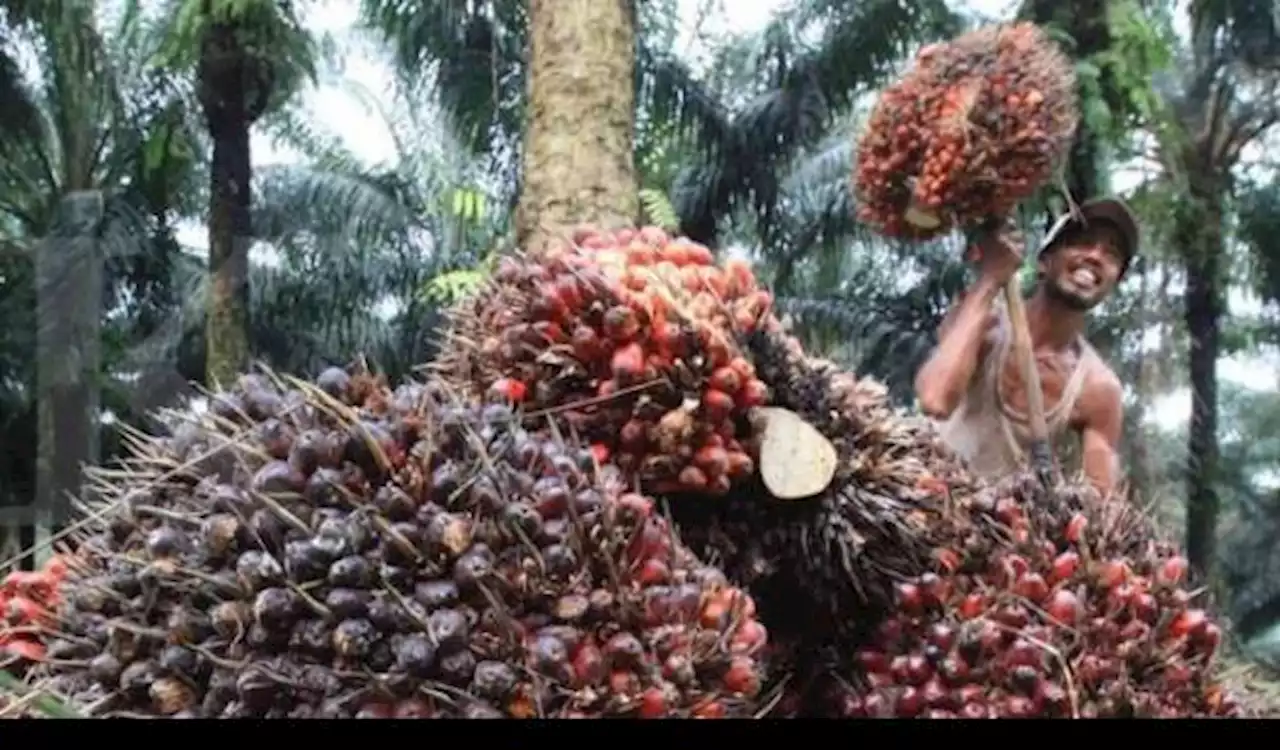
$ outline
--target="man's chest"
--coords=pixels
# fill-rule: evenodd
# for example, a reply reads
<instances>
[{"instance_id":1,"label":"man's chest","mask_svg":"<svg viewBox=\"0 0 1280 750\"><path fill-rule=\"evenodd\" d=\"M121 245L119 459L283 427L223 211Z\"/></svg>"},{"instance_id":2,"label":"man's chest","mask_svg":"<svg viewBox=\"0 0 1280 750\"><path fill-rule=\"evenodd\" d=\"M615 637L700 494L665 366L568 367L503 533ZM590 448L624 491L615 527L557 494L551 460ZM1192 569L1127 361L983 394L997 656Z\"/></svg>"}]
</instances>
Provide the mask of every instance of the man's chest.
<instances>
[{"instance_id":1,"label":"man's chest","mask_svg":"<svg viewBox=\"0 0 1280 750\"><path fill-rule=\"evenodd\" d=\"M1077 351L1042 351L1036 353L1036 363L1046 413L1059 423L1075 424L1081 421L1081 398L1087 379L1086 363ZM1027 391L1019 360L1012 354L1004 358L998 373L999 393L1005 406L1019 414L1026 414L1028 407Z\"/></svg>"}]
</instances>

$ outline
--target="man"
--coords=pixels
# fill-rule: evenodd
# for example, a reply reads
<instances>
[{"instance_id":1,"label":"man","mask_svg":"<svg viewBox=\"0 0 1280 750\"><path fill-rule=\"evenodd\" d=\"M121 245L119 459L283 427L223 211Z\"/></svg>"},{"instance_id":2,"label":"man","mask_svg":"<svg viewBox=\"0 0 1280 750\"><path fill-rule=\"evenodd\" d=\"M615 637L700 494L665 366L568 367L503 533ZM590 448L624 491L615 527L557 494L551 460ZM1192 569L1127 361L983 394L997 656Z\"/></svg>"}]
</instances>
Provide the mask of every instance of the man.
<instances>
[{"instance_id":1,"label":"man","mask_svg":"<svg viewBox=\"0 0 1280 750\"><path fill-rule=\"evenodd\" d=\"M1071 430L1081 435L1082 470L1101 493L1110 495L1119 481L1118 447L1123 420L1122 387L1118 378L1084 338L1085 315L1112 293L1138 251L1139 234L1134 217L1119 200L1103 199L1082 204L1078 216L1065 215L1052 227L1038 254L1038 287L1025 306L1031 340L1039 372L1050 441ZM916 393L924 413L942 423L942 435L977 474L1001 476L1021 467L1030 445L1026 391L1018 361L1011 354L1012 333L1005 315L993 305L1022 263L1021 248L1009 234L995 234L979 242L979 277L948 313L941 326L938 345L916 377Z\"/></svg>"}]
</instances>

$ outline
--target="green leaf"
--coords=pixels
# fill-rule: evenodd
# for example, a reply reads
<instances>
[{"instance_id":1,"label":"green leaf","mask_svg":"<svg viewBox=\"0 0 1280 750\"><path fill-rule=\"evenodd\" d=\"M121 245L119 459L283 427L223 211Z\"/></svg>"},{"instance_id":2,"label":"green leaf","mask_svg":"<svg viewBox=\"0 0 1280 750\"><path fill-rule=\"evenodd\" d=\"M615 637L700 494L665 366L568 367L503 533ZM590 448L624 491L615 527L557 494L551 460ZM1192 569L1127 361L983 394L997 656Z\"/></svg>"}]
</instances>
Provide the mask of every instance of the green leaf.
<instances>
[{"instance_id":1,"label":"green leaf","mask_svg":"<svg viewBox=\"0 0 1280 750\"><path fill-rule=\"evenodd\" d=\"M1102 72L1100 68L1088 60L1078 60L1075 64L1075 71L1078 78L1090 81L1098 81L1101 77Z\"/></svg>"},{"instance_id":2,"label":"green leaf","mask_svg":"<svg viewBox=\"0 0 1280 750\"><path fill-rule=\"evenodd\" d=\"M1103 133L1110 133L1113 129L1112 113L1106 102L1101 97L1089 97L1082 102L1082 119L1090 129Z\"/></svg>"},{"instance_id":3,"label":"green leaf","mask_svg":"<svg viewBox=\"0 0 1280 750\"><path fill-rule=\"evenodd\" d=\"M641 189L639 193L639 198L643 212L648 222L667 230L672 231L679 228L679 219L675 207L662 191L654 189Z\"/></svg>"},{"instance_id":4,"label":"green leaf","mask_svg":"<svg viewBox=\"0 0 1280 750\"><path fill-rule=\"evenodd\" d=\"M473 269L460 269L443 273L432 278L426 285L423 292L426 300L446 306L454 304L477 291L488 277L490 268L483 266Z\"/></svg>"},{"instance_id":5,"label":"green leaf","mask_svg":"<svg viewBox=\"0 0 1280 750\"><path fill-rule=\"evenodd\" d=\"M35 709L51 718L73 719L86 718L64 702L52 696L43 693L37 688L29 687L6 671L0 669L0 691L9 693L23 699L35 692L39 697L33 697L32 705Z\"/></svg>"}]
</instances>

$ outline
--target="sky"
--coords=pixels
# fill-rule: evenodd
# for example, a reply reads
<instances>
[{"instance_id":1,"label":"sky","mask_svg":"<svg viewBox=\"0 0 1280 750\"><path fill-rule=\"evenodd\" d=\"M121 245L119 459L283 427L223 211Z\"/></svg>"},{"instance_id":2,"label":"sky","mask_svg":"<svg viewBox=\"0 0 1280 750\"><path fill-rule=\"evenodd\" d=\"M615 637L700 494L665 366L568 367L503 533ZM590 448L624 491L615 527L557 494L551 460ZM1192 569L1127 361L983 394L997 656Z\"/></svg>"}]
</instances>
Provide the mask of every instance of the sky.
<instances>
[{"instance_id":1,"label":"sky","mask_svg":"<svg viewBox=\"0 0 1280 750\"><path fill-rule=\"evenodd\" d=\"M371 162L390 160L394 153L388 130L375 114L355 95L334 84L323 84L308 94L308 104L315 118L331 132L343 134L353 152ZM1275 389L1277 385L1280 363L1275 358L1238 357L1219 362L1219 377L1256 389ZM720 31L749 32L762 27L777 8L783 5L782 0L735 1L732 14L719 14L723 26L717 28L709 24L703 27L703 35L713 35ZM358 0L325 0L308 13L307 23L314 31L332 33L339 36L350 31L357 17ZM377 96L387 91L390 79L388 70L379 62L352 55L347 61L346 76ZM1190 393L1184 389L1159 399L1151 406L1151 419L1162 427L1173 428L1186 422L1190 411ZM256 135L252 144L255 166L295 161L295 156L277 149L264 136ZM1008 17L1018 0L967 0L968 8L992 17ZM687 29L694 28L700 3L696 0L681 0L683 22ZM204 247L206 243L201 227L184 228L182 239L191 246ZM686 52L690 51L692 37L687 33L681 43ZM1233 310L1249 305L1247 300L1232 300ZM1126 186L1122 183L1115 186L1122 192Z\"/></svg>"}]
</instances>

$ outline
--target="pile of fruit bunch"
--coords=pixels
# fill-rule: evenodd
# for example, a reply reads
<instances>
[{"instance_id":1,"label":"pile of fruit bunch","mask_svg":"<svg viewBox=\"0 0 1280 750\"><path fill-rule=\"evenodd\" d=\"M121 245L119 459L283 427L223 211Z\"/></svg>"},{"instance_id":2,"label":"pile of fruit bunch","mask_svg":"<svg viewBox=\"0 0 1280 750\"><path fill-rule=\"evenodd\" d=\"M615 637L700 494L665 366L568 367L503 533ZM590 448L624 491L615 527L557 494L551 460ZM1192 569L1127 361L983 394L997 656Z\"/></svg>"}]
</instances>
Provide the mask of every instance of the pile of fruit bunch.
<instances>
[{"instance_id":1,"label":"pile of fruit bunch","mask_svg":"<svg viewBox=\"0 0 1280 750\"><path fill-rule=\"evenodd\" d=\"M928 494L912 487L921 459L915 433L895 423L882 387L812 362L783 328L745 262L709 263L705 248L651 228L611 233L580 229L569 243L504 260L491 284L451 313L452 325L436 375L497 403L517 402L527 420L555 422L593 443L597 460L615 466L626 479L667 500L682 537L704 560L720 560L729 579L750 589L780 651L808 659L815 644L848 644L848 636L871 625L890 600L894 578L918 574L927 555L918 526L929 522ZM757 470L762 427L753 408L766 403L799 413L837 446L836 480L817 498L780 502L766 488ZM648 362L638 379L632 367L615 367L620 351L624 362Z\"/></svg>"},{"instance_id":2,"label":"pile of fruit bunch","mask_svg":"<svg viewBox=\"0 0 1280 750\"><path fill-rule=\"evenodd\" d=\"M1045 493L1028 473L994 485L971 476L926 421L891 408L884 386L842 371L831 363L798 354L786 335L762 330L744 341L744 348L770 389L771 403L792 409L833 439L841 460L835 479L819 498L779 503L758 483L744 485L720 503L670 502L683 541L703 556L715 555L731 578L748 588L769 630L771 643L793 678L774 712L782 716L1027 716L1233 716L1239 713L1213 659L1221 628L1186 586L1186 562L1131 505L1101 500L1080 480Z\"/></svg>"},{"instance_id":3,"label":"pile of fruit bunch","mask_svg":"<svg viewBox=\"0 0 1280 750\"><path fill-rule=\"evenodd\" d=\"M983 490L963 502L933 530L937 568L898 585L893 609L866 644L839 667L825 689L828 715L851 717L996 718L1171 718L1240 716L1242 711L1216 674L1213 660L1223 633L1186 587L1187 562L1128 504L1102 500L1084 484L1066 484L1046 494L1031 475L1024 474Z\"/></svg>"},{"instance_id":4,"label":"pile of fruit bunch","mask_svg":"<svg viewBox=\"0 0 1280 750\"><path fill-rule=\"evenodd\" d=\"M751 715L760 701L766 635L750 598L679 545L651 498L627 490L618 471L599 467L588 447L561 438L556 430L521 427L508 405L466 403L438 382L409 382L392 389L366 374L332 368L312 382L255 373L209 401L209 408L166 411L169 435L133 438L125 468L93 475L104 501L81 521L88 530L76 542L77 564L62 583L57 633L48 643L49 658L29 675L85 715L97 717L646 717L730 717Z\"/></svg>"},{"instance_id":5,"label":"pile of fruit bunch","mask_svg":"<svg viewBox=\"0 0 1280 750\"><path fill-rule=\"evenodd\" d=\"M613 463L649 491L725 495L736 480L748 478L754 469L745 416L768 399L768 391L737 344L738 336L779 323L770 313L772 297L759 287L748 263L731 260L716 266L709 248L651 227L604 232L586 226L535 253L505 257L487 287L452 312L450 331L435 371L446 380L489 395L491 400L521 404L527 412L553 411L562 424L592 444L600 461Z\"/></svg>"},{"instance_id":6,"label":"pile of fruit bunch","mask_svg":"<svg viewBox=\"0 0 1280 750\"><path fill-rule=\"evenodd\" d=\"M59 602L59 587L68 572L68 559L60 555L54 555L37 571L16 570L9 573L0 584L0 667L12 673L22 673L33 663L41 661L45 655L43 638L54 623L53 613Z\"/></svg>"},{"instance_id":7,"label":"pile of fruit bunch","mask_svg":"<svg viewBox=\"0 0 1280 750\"><path fill-rule=\"evenodd\" d=\"M882 92L860 139L854 181L859 219L889 236L922 240L1006 214L1043 184L1070 147L1078 121L1076 81L1071 62L1038 26L1028 23L989 25L919 51L913 68L897 83Z\"/></svg>"}]
</instances>

